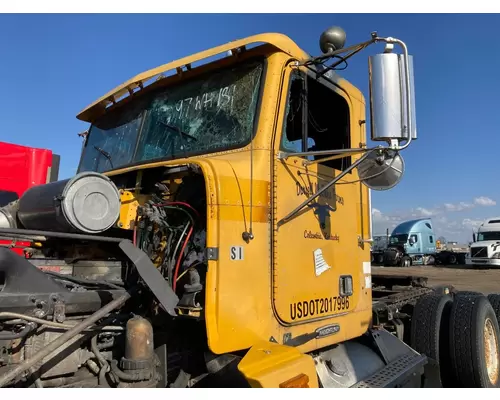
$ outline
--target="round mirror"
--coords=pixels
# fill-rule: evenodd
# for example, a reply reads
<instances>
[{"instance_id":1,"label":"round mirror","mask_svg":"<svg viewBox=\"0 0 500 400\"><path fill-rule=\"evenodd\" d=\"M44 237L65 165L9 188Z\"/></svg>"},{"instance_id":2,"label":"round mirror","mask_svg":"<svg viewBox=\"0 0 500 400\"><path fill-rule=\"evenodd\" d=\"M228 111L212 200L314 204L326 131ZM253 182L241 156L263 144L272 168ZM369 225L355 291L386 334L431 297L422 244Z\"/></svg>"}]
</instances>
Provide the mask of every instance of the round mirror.
<instances>
[{"instance_id":1,"label":"round mirror","mask_svg":"<svg viewBox=\"0 0 500 400\"><path fill-rule=\"evenodd\" d=\"M403 158L398 153L391 150L380 152L371 152L364 161L363 160L357 168L359 178L362 182L364 184L371 189L380 191L391 189L399 183L404 173L405 166Z\"/></svg>"},{"instance_id":2,"label":"round mirror","mask_svg":"<svg viewBox=\"0 0 500 400\"><path fill-rule=\"evenodd\" d=\"M346 34L342 27L334 26L329 28L322 33L320 37L320 48L323 53L326 54L342 49L344 47L346 39Z\"/></svg>"}]
</instances>

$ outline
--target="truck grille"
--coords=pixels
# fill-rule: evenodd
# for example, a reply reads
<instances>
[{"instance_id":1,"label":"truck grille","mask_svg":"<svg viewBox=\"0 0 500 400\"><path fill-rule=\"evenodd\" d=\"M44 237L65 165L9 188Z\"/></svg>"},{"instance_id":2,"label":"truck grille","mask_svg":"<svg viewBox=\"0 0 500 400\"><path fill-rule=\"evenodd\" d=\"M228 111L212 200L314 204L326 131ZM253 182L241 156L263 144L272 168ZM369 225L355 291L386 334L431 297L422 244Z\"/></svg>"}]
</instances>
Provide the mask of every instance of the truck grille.
<instances>
[{"instance_id":1,"label":"truck grille","mask_svg":"<svg viewBox=\"0 0 500 400\"><path fill-rule=\"evenodd\" d=\"M471 252L470 250L471 258L488 258L487 247L471 247Z\"/></svg>"}]
</instances>

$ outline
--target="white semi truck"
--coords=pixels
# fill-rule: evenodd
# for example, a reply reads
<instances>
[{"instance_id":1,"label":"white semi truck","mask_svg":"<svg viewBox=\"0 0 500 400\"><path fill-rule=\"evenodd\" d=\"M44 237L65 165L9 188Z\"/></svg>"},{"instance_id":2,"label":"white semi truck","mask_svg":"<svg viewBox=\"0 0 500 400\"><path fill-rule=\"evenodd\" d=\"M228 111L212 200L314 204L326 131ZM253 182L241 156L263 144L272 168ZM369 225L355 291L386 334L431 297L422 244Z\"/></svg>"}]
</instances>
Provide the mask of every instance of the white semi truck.
<instances>
[{"instance_id":1,"label":"white semi truck","mask_svg":"<svg viewBox=\"0 0 500 400\"><path fill-rule=\"evenodd\" d=\"M477 233L473 234L473 243L471 244L470 251L466 258L466 264L475 267L484 266L482 267L500 268L500 217L496 217L487 220L480 225L477 231Z\"/></svg>"}]
</instances>

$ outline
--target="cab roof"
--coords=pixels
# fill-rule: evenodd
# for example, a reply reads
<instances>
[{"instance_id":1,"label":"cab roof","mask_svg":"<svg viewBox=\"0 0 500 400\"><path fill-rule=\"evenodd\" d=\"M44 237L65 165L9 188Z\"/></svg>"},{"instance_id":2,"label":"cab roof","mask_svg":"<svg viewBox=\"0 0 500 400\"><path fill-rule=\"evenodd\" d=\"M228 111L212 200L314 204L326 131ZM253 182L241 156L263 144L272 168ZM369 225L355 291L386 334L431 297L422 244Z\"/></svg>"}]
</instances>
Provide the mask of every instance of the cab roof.
<instances>
[{"instance_id":1,"label":"cab roof","mask_svg":"<svg viewBox=\"0 0 500 400\"><path fill-rule=\"evenodd\" d=\"M421 218L423 219L418 219L406 221L400 224L393 230L392 235L403 234L408 234L412 231L415 231L421 228L427 230L432 230L431 219L429 218Z\"/></svg>"}]
</instances>

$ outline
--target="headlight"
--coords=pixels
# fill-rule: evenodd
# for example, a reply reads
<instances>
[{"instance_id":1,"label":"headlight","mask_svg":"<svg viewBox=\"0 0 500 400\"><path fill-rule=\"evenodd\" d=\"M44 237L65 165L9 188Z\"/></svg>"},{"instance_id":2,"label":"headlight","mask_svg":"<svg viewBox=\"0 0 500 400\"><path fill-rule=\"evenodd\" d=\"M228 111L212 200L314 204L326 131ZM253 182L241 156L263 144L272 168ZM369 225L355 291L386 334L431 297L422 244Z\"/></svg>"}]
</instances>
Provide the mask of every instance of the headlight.
<instances>
[{"instance_id":1,"label":"headlight","mask_svg":"<svg viewBox=\"0 0 500 400\"><path fill-rule=\"evenodd\" d=\"M493 254L491 258L494 259L500 259L500 252L497 252Z\"/></svg>"}]
</instances>

